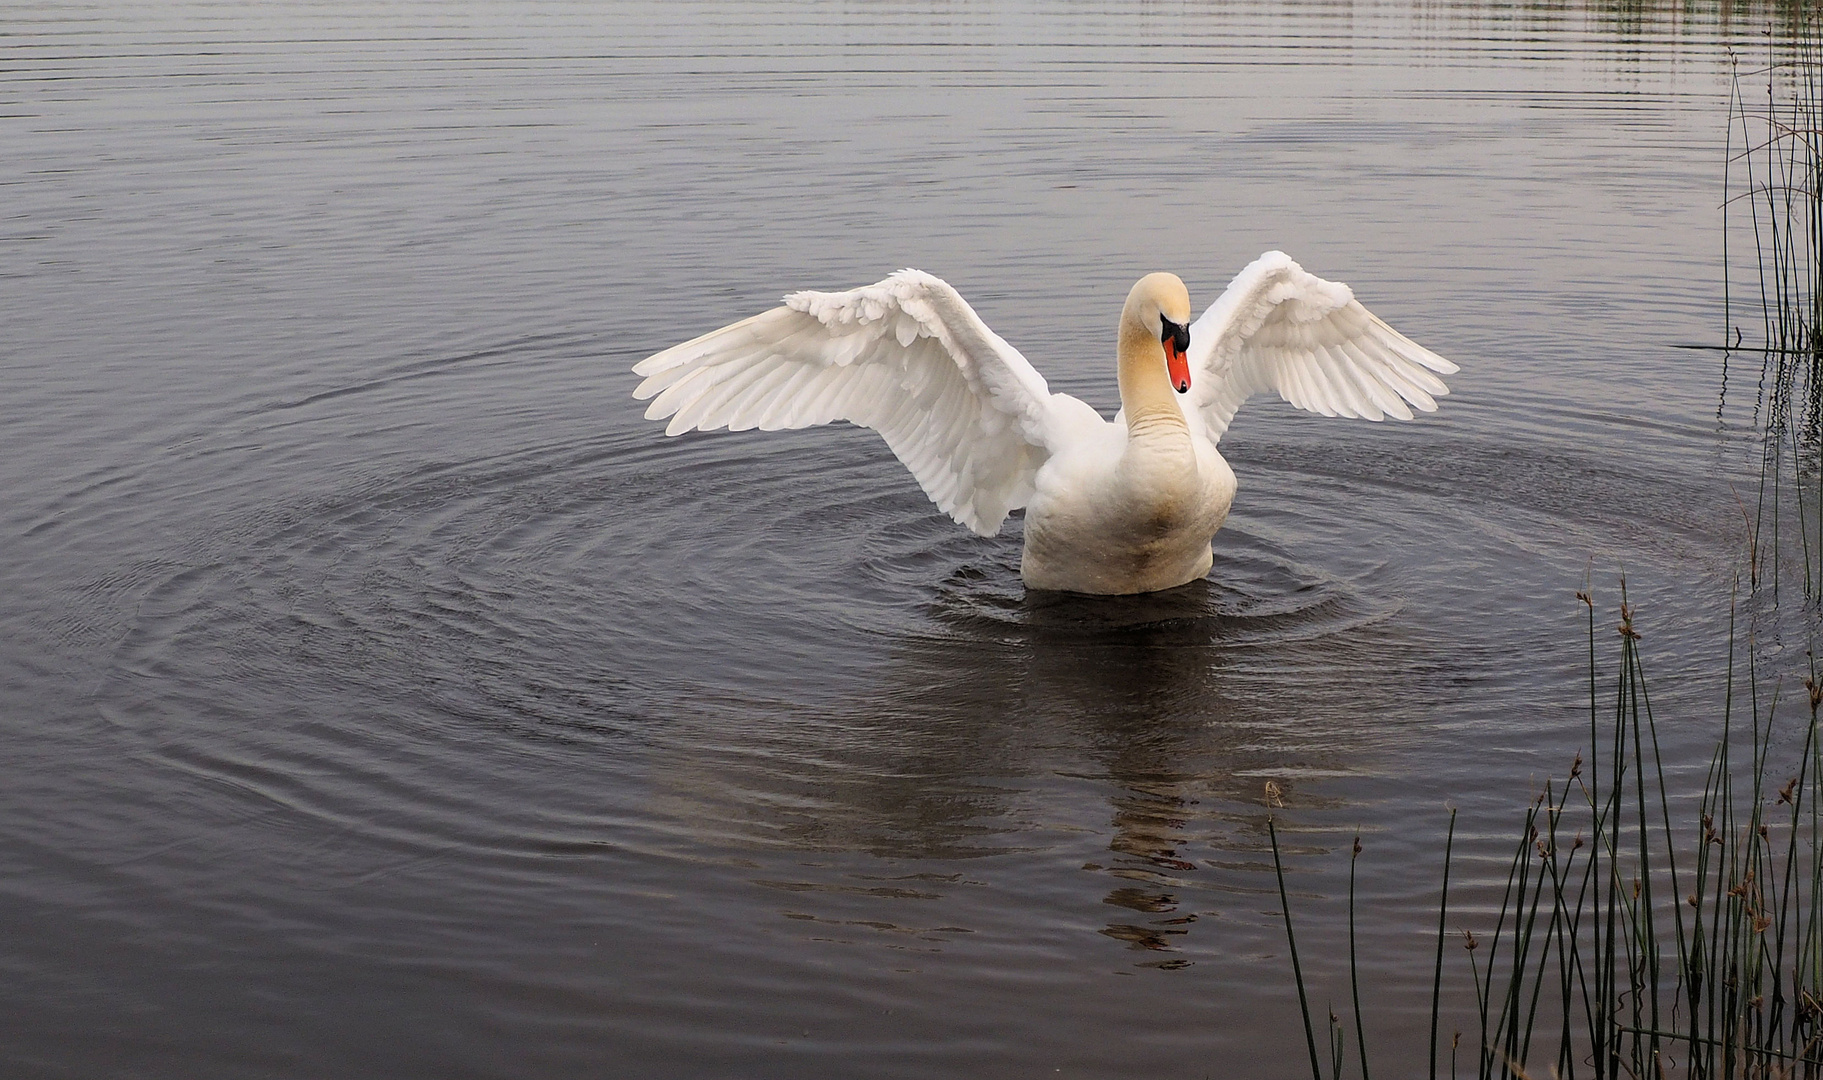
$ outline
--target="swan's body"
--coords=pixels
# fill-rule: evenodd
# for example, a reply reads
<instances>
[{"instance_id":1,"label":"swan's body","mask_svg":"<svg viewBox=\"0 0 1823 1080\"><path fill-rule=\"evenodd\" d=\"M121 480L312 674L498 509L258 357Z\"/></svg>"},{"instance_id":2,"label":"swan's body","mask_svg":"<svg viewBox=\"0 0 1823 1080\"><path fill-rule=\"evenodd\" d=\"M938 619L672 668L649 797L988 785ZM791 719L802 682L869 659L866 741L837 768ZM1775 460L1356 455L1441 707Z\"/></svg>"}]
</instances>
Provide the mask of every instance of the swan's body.
<instances>
[{"instance_id":1,"label":"swan's body","mask_svg":"<svg viewBox=\"0 0 1823 1080\"><path fill-rule=\"evenodd\" d=\"M993 535L1012 509L1026 508L1021 574L1029 588L1104 594L1140 593L1168 588L1203 577L1212 565L1211 539L1227 517L1236 489L1235 476L1215 446L1240 405L1253 394L1272 390L1297 407L1333 416L1412 418L1412 408L1432 412L1455 365L1405 338L1360 306L1346 286L1312 276L1283 254L1271 251L1246 267L1194 325L1183 282L1169 274L1150 274L1134 286L1121 315L1118 356L1122 411L1111 423L1074 396L1052 393L1027 360L986 326L953 288L931 275L909 270L849 293L792 293L783 306L658 353L637 365L639 399L654 397L647 418L671 418L667 431L799 428L843 419L879 431L939 508L980 535Z\"/></svg>"}]
</instances>

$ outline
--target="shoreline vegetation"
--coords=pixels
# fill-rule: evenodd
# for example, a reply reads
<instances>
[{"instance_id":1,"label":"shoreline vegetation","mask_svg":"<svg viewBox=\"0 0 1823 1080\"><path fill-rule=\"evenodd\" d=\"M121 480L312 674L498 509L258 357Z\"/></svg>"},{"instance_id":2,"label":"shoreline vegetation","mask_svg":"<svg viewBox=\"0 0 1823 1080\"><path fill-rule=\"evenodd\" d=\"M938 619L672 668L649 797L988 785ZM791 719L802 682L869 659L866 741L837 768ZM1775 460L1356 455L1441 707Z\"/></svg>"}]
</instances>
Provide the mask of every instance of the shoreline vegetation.
<instances>
[{"instance_id":1,"label":"shoreline vegetation","mask_svg":"<svg viewBox=\"0 0 1823 1080\"><path fill-rule=\"evenodd\" d=\"M1757 355L1761 365L1753 413L1761 448L1761 475L1750 527L1748 586L1755 594L1769 588L1771 605L1779 603L1784 526L1796 525L1805 601L1813 604L1823 597L1823 15L1812 10L1790 27L1790 39L1773 44L1766 65L1744 71L1737 56L1730 92L1722 205L1724 332L1724 365L1732 351ZM1735 291L1733 267L1745 261L1749 283L1742 296ZM1742 348L1752 329L1759 329L1759 346Z\"/></svg>"},{"instance_id":2,"label":"shoreline vegetation","mask_svg":"<svg viewBox=\"0 0 1823 1080\"><path fill-rule=\"evenodd\" d=\"M1823 792L1823 747L1818 733L1823 684L1814 673L1803 682L1801 750L1794 761L1779 757L1774 746L1792 739L1779 720L1779 695L1763 691L1752 644L1731 632L1721 733L1694 806L1669 788L1632 610L1622 591L1617 665L1602 672L1595 600L1583 591L1588 640L1590 745L1524 809L1493 927L1455 927L1450 919L1449 880L1456 821L1452 811L1444 853L1432 999L1429 1074L1486 1078L1823 1076ZM1331 1014L1322 1047L1311 1019L1274 821L1268 823L1313 1077L1371 1076L1355 957L1353 870L1363 850L1357 837L1351 854L1348 911L1352 1026ZM1443 966L1453 950L1470 968L1478 1027L1439 1044ZM1737 688L1747 715L1735 712Z\"/></svg>"},{"instance_id":3,"label":"shoreline vegetation","mask_svg":"<svg viewBox=\"0 0 1823 1080\"><path fill-rule=\"evenodd\" d=\"M1823 604L1823 13L1808 5L1776 5L1766 64L1750 68L1737 57L1729 105L1723 188L1725 363L1736 354L1761 361L1753 415L1761 456L1757 497L1742 504L1748 559L1731 609L1719 728L1699 793L1668 786L1633 608L1621 581L1616 656L1604 659L1596 600L1589 589L1578 593L1587 622L1589 744L1525 807L1512 843L1506 879L1491 926L1455 925L1448 892L1457 821L1452 809L1442 856L1430 1018L1429 1077L1541 1078L1823 1078L1823 687L1811 650L1798 700L1759 661L1758 632L1775 630L1782 599L1811 639ZM1350 1018L1313 1024L1274 819L1268 829L1312 1075L1319 1080L1372 1076L1355 955L1355 869L1363 850L1357 835L1350 857L1347 909ZM1471 1029L1440 1043L1445 963L1466 963L1473 989ZM1730 260L1743 268L1746 289L1730 285Z\"/></svg>"}]
</instances>

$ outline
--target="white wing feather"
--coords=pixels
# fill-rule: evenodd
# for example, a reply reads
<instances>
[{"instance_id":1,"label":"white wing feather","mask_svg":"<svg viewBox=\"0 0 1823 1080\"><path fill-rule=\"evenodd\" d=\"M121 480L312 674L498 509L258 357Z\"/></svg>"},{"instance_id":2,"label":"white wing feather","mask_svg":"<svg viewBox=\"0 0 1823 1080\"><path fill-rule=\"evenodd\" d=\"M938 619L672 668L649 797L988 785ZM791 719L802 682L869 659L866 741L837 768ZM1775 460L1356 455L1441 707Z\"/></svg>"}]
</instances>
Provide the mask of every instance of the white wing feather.
<instances>
[{"instance_id":1,"label":"white wing feather","mask_svg":"<svg viewBox=\"0 0 1823 1080\"><path fill-rule=\"evenodd\" d=\"M1413 409L1429 413L1449 390L1438 375L1459 371L1455 364L1404 337L1362 306L1346 285L1313 276L1283 253L1272 250L1239 272L1221 297L1191 326L1189 355L1195 400L1212 442L1224 435L1237 409L1252 395L1272 391L1297 408L1330 416L1356 417L1378 421L1389 415L1410 421Z\"/></svg>"},{"instance_id":2,"label":"white wing feather","mask_svg":"<svg viewBox=\"0 0 1823 1080\"><path fill-rule=\"evenodd\" d=\"M878 431L938 507L978 534L993 535L1007 515L1031 498L1035 473L1049 455L1048 424L1052 398L1044 380L1023 356L990 329L951 286L930 274L905 269L874 285L839 293L797 292L779 307L655 354L633 367L644 379L633 396L653 399L645 414L648 419L670 419L667 436L695 429L792 429L843 420Z\"/></svg>"}]
</instances>

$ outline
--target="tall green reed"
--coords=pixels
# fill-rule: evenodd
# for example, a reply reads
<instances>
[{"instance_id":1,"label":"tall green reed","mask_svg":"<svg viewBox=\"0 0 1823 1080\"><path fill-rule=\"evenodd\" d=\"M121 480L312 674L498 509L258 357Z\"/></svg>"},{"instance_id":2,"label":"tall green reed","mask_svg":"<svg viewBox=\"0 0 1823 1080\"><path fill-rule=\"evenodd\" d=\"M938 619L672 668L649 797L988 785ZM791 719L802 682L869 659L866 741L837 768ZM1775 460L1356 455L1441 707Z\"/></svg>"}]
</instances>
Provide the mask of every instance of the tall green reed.
<instances>
[{"instance_id":1,"label":"tall green reed","mask_svg":"<svg viewBox=\"0 0 1823 1080\"><path fill-rule=\"evenodd\" d=\"M1796 525L1806 598L1823 599L1823 336L1823 13L1808 3L1785 12L1768 36L1767 64L1743 72L1737 57L1731 87L1723 184L1724 349L1760 353L1761 370L1754 415L1761 434L1761 475L1752 525L1751 587L1778 589L1780 576L1773 572L1787 519ZM1737 299L1731 283L1736 226L1744 228L1751 243L1755 292ZM1743 349L1744 333L1738 321L1741 304L1758 308L1760 346Z\"/></svg>"},{"instance_id":2,"label":"tall green reed","mask_svg":"<svg viewBox=\"0 0 1823 1080\"><path fill-rule=\"evenodd\" d=\"M1548 781L1522 814L1493 925L1461 930L1479 1030L1470 1033L1477 1076L1485 1080L1553 1076L1709 1078L1823 1076L1823 830L1823 750L1817 734L1823 683L1809 677L1800 751L1794 760L1774 754L1778 695L1759 699L1753 650L1730 637L1721 731L1700 792L1680 798L1667 784L1634 616L1623 591L1617 627L1619 660L1607 678L1597 669L1598 637L1594 601L1584 592L1590 655L1589 745L1560 780ZM1431 1076L1435 1076L1454 820L1444 858L1431 1019ZM1354 949L1354 893L1349 889L1350 977L1361 1076L1369 1075ZM1293 939L1294 972L1304 1013L1313 1075L1323 1080ZM1332 1015L1331 1080L1344 1075L1339 1026ZM1290 910L1280 867L1281 903L1290 934ZM1736 689L1749 710L1744 724L1735 714ZM1746 658L1746 674L1737 687L1736 654Z\"/></svg>"}]
</instances>

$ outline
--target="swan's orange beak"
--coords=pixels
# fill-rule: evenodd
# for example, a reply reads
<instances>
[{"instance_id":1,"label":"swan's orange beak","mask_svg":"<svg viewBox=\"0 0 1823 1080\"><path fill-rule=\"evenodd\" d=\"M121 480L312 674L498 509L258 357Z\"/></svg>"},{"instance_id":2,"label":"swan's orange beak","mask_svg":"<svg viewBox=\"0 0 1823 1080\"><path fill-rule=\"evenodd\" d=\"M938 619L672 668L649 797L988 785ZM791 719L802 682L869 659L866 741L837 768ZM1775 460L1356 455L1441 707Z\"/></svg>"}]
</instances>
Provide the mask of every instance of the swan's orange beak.
<instances>
[{"instance_id":1,"label":"swan's orange beak","mask_svg":"<svg viewBox=\"0 0 1823 1080\"><path fill-rule=\"evenodd\" d=\"M1173 386L1179 394L1187 393L1190 387L1190 372L1187 356L1190 328L1164 320L1161 342L1165 351L1169 377Z\"/></svg>"},{"instance_id":2,"label":"swan's orange beak","mask_svg":"<svg viewBox=\"0 0 1823 1080\"><path fill-rule=\"evenodd\" d=\"M1174 387L1179 394L1187 393L1190 387L1190 374L1187 354L1175 346L1175 342L1166 342L1168 374Z\"/></svg>"}]
</instances>

